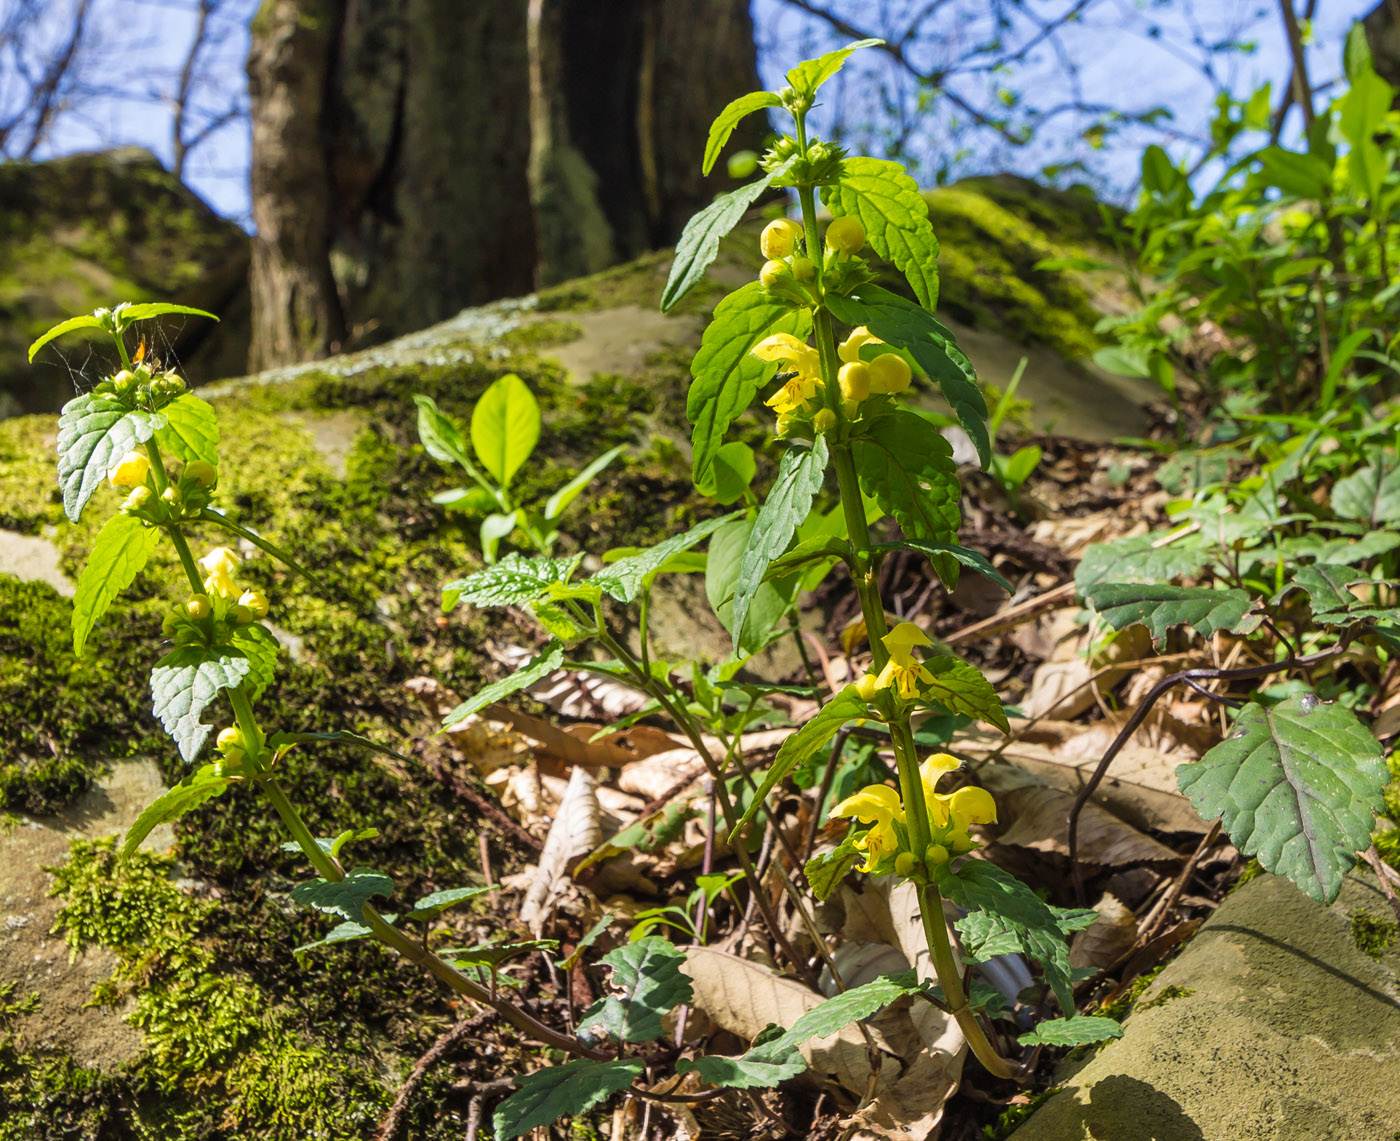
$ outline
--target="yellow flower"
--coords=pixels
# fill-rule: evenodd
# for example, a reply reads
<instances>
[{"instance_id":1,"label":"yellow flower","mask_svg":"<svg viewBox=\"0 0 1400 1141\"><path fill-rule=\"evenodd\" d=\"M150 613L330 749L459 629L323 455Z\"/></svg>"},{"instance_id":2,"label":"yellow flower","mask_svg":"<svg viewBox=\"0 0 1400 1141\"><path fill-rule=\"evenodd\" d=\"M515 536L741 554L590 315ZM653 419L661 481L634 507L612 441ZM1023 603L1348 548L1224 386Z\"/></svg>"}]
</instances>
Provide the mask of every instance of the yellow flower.
<instances>
[{"instance_id":1,"label":"yellow flower","mask_svg":"<svg viewBox=\"0 0 1400 1141\"><path fill-rule=\"evenodd\" d=\"M850 363L861 361L860 349L867 344L885 344L882 340L873 336L865 326L856 326L838 348L838 355L843 362Z\"/></svg>"},{"instance_id":2,"label":"yellow flower","mask_svg":"<svg viewBox=\"0 0 1400 1141\"><path fill-rule=\"evenodd\" d=\"M183 478L205 488L213 487L217 481L217 472L213 465L203 460L195 460L187 464L182 474Z\"/></svg>"},{"instance_id":3,"label":"yellow flower","mask_svg":"<svg viewBox=\"0 0 1400 1141\"><path fill-rule=\"evenodd\" d=\"M855 683L859 696L868 703L875 699L877 687L877 677L872 673L865 673Z\"/></svg>"},{"instance_id":4,"label":"yellow flower","mask_svg":"<svg viewBox=\"0 0 1400 1141\"><path fill-rule=\"evenodd\" d=\"M891 656L878 677L876 684L878 688L894 688L901 699L908 700L916 696L919 682L933 682L933 676L927 669L912 653L913 647L932 645L926 635L912 622L901 622L881 640Z\"/></svg>"},{"instance_id":5,"label":"yellow flower","mask_svg":"<svg viewBox=\"0 0 1400 1141\"><path fill-rule=\"evenodd\" d=\"M771 397L764 402L780 415L805 410L808 403L816 394L817 389L824 387L821 381L814 376L800 373L792 377Z\"/></svg>"},{"instance_id":6,"label":"yellow flower","mask_svg":"<svg viewBox=\"0 0 1400 1141\"><path fill-rule=\"evenodd\" d=\"M113 487L132 487L145 482L150 468L150 462L147 454L143 451L128 451L109 471L109 481Z\"/></svg>"},{"instance_id":7,"label":"yellow flower","mask_svg":"<svg viewBox=\"0 0 1400 1141\"><path fill-rule=\"evenodd\" d=\"M760 237L760 249L765 259L775 259L789 256L793 251L796 242L803 234L802 228L790 219L778 219L769 223L764 229Z\"/></svg>"},{"instance_id":8,"label":"yellow flower","mask_svg":"<svg viewBox=\"0 0 1400 1141\"><path fill-rule=\"evenodd\" d=\"M780 260L768 260L762 267L760 273L760 280L764 287L773 288L789 271L787 264Z\"/></svg>"},{"instance_id":9,"label":"yellow flower","mask_svg":"<svg viewBox=\"0 0 1400 1141\"><path fill-rule=\"evenodd\" d=\"M238 558L233 551L226 547L219 547L213 549L199 561L199 566L206 574L204 585L206 591L225 597L231 597L241 593L232 578L232 574L239 564Z\"/></svg>"},{"instance_id":10,"label":"yellow flower","mask_svg":"<svg viewBox=\"0 0 1400 1141\"><path fill-rule=\"evenodd\" d=\"M843 397L857 402L865 400L872 390L872 368L862 361L844 363L837 373Z\"/></svg>"},{"instance_id":11,"label":"yellow flower","mask_svg":"<svg viewBox=\"0 0 1400 1141\"><path fill-rule=\"evenodd\" d=\"M856 254L866 245L866 234L863 226L858 219L848 216L834 218L825 233L825 243L827 247L848 254Z\"/></svg>"},{"instance_id":12,"label":"yellow flower","mask_svg":"<svg viewBox=\"0 0 1400 1141\"><path fill-rule=\"evenodd\" d=\"M895 853L899 847L899 836L895 827L896 822L902 827L904 823L904 815L898 792L885 785L872 785L860 790L834 806L830 813L831 817L850 817L873 825L864 835L853 841L853 847L865 853L865 861L859 870L869 872L886 856Z\"/></svg>"},{"instance_id":13,"label":"yellow flower","mask_svg":"<svg viewBox=\"0 0 1400 1141\"><path fill-rule=\"evenodd\" d=\"M246 591L239 597L238 604L247 608L254 618L265 617L269 610L269 601L265 594L259 591Z\"/></svg>"},{"instance_id":14,"label":"yellow flower","mask_svg":"<svg viewBox=\"0 0 1400 1141\"><path fill-rule=\"evenodd\" d=\"M817 350L789 333L776 333L760 341L749 350L751 354L766 362L781 362L800 373L815 377L821 371Z\"/></svg>"},{"instance_id":15,"label":"yellow flower","mask_svg":"<svg viewBox=\"0 0 1400 1141\"><path fill-rule=\"evenodd\" d=\"M871 391L886 394L897 394L908 388L912 375L910 366L903 357L895 353L883 353L868 363Z\"/></svg>"},{"instance_id":16,"label":"yellow flower","mask_svg":"<svg viewBox=\"0 0 1400 1141\"><path fill-rule=\"evenodd\" d=\"M815 431L819 433L828 432L836 426L837 420L836 414L828 408L821 408L814 414L812 423Z\"/></svg>"}]
</instances>

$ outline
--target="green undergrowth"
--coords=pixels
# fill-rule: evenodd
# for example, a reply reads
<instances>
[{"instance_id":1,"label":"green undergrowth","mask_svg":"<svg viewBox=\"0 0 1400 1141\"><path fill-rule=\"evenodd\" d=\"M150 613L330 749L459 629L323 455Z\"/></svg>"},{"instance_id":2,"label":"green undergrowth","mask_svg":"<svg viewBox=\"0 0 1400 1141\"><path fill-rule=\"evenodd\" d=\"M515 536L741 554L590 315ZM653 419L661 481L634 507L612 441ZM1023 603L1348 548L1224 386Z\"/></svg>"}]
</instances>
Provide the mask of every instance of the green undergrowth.
<instances>
[{"instance_id":1,"label":"green undergrowth","mask_svg":"<svg viewBox=\"0 0 1400 1141\"><path fill-rule=\"evenodd\" d=\"M1350 923L1353 940L1357 948L1372 958L1378 960L1400 939L1400 926L1392 919L1378 918L1362 908L1351 912Z\"/></svg>"}]
</instances>

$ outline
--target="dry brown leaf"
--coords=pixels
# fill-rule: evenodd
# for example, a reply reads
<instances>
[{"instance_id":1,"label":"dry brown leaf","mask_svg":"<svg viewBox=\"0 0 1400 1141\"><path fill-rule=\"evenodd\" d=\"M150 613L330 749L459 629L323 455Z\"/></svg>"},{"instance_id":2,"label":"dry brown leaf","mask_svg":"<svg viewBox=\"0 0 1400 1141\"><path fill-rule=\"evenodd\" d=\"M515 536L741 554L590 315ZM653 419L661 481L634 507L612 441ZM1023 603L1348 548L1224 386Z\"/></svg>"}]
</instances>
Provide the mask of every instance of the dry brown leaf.
<instances>
[{"instance_id":1,"label":"dry brown leaf","mask_svg":"<svg viewBox=\"0 0 1400 1141\"><path fill-rule=\"evenodd\" d=\"M1100 914L1091 926L1075 934L1070 945L1070 963L1072 967L1085 967L1104 968L1115 962L1132 948L1137 938L1137 918L1132 909L1107 892L1093 907Z\"/></svg>"},{"instance_id":2,"label":"dry brown leaf","mask_svg":"<svg viewBox=\"0 0 1400 1141\"><path fill-rule=\"evenodd\" d=\"M1135 625L1118 633L1102 652L1089 659L1078 656L1044 663L1036 669L1027 693L1019 704L1027 717L1068 721L1096 704L1095 692L1102 694L1109 692L1129 674L1129 670L1108 668L1119 662L1137 661L1151 652L1151 637L1144 626ZM1056 648L1056 655L1064 655L1066 646L1079 647L1087 646L1089 634L1086 630L1078 640L1072 639Z\"/></svg>"},{"instance_id":3,"label":"dry brown leaf","mask_svg":"<svg viewBox=\"0 0 1400 1141\"><path fill-rule=\"evenodd\" d=\"M571 865L589 853L602 839L596 781L589 771L581 767L574 769L538 862L533 870L529 888L520 909L520 917L537 939L541 936L555 905L569 887Z\"/></svg>"},{"instance_id":4,"label":"dry brown leaf","mask_svg":"<svg viewBox=\"0 0 1400 1141\"><path fill-rule=\"evenodd\" d=\"M854 1128L851 1141L929 1141L936 1136L947 1099L958 1089L965 1052L960 1031L955 1024L949 1025L946 1044L935 1044L933 1052L922 1050L914 1055L899 1078L881 1092L865 1107L844 1121L843 1125Z\"/></svg>"},{"instance_id":5,"label":"dry brown leaf","mask_svg":"<svg viewBox=\"0 0 1400 1141\"><path fill-rule=\"evenodd\" d=\"M617 784L620 789L642 797L649 803L658 800L682 782L696 779L705 773L705 765L697 752L688 745L656 753L624 766L619 772Z\"/></svg>"}]
</instances>

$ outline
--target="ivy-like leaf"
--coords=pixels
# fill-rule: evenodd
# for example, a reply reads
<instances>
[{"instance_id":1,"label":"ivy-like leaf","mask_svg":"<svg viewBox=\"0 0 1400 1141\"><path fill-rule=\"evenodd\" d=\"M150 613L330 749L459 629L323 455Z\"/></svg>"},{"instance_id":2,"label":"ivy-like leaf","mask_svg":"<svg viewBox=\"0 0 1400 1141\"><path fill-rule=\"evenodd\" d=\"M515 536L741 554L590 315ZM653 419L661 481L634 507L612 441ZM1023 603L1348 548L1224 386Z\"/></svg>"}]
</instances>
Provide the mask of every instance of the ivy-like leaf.
<instances>
[{"instance_id":1,"label":"ivy-like leaf","mask_svg":"<svg viewBox=\"0 0 1400 1141\"><path fill-rule=\"evenodd\" d=\"M181 816L201 804L221 794L232 782L217 772L215 765L209 764L196 769L150 804L127 831L120 853L123 859L130 857L152 830Z\"/></svg>"},{"instance_id":2,"label":"ivy-like leaf","mask_svg":"<svg viewBox=\"0 0 1400 1141\"><path fill-rule=\"evenodd\" d=\"M584 1059L576 1059L562 1065L547 1067L520 1079L518 1091L500 1103L493 1114L493 1132L498 1141L508 1141L537 1127L551 1124L563 1117L581 1114L612 1094L625 1088L642 1074L644 1066L640 1060L601 1062Z\"/></svg>"},{"instance_id":3,"label":"ivy-like leaf","mask_svg":"<svg viewBox=\"0 0 1400 1141\"><path fill-rule=\"evenodd\" d=\"M407 919L421 920L434 918L449 908L478 897L493 890L492 886L447 889L431 893L419 899L405 915Z\"/></svg>"},{"instance_id":4,"label":"ivy-like leaf","mask_svg":"<svg viewBox=\"0 0 1400 1141\"><path fill-rule=\"evenodd\" d=\"M368 868L358 867L347 873L342 881L330 881L320 878L303 882L293 887L290 894L296 902L323 912L337 915L350 922L363 923L363 907L374 897L388 898L392 893L394 881L388 876Z\"/></svg>"},{"instance_id":5,"label":"ivy-like leaf","mask_svg":"<svg viewBox=\"0 0 1400 1141\"><path fill-rule=\"evenodd\" d=\"M1031 1031L1018 1037L1018 1042L1023 1045L1075 1046L1088 1044L1121 1037L1124 1029L1115 1019L1099 1016L1074 1016L1042 1022Z\"/></svg>"},{"instance_id":6,"label":"ivy-like leaf","mask_svg":"<svg viewBox=\"0 0 1400 1141\"><path fill-rule=\"evenodd\" d=\"M989 722L1004 732L1009 732L1009 724L1000 700L994 688L976 668L951 655L938 655L925 660L924 665L934 677L934 681L922 684L921 693L925 700L937 701L952 713L965 715Z\"/></svg>"},{"instance_id":7,"label":"ivy-like leaf","mask_svg":"<svg viewBox=\"0 0 1400 1141\"><path fill-rule=\"evenodd\" d=\"M167 423L155 433L159 445L185 462L201 460L217 466L218 460L219 427L216 412L206 401L190 392L185 392L160 409Z\"/></svg>"},{"instance_id":8,"label":"ivy-like leaf","mask_svg":"<svg viewBox=\"0 0 1400 1141\"><path fill-rule=\"evenodd\" d=\"M243 654L249 663L249 668L244 684L250 700L256 701L273 679L281 645L268 628L260 623L252 623L235 629L229 638L232 646Z\"/></svg>"},{"instance_id":9,"label":"ivy-like leaf","mask_svg":"<svg viewBox=\"0 0 1400 1141\"><path fill-rule=\"evenodd\" d=\"M1275 603L1295 589L1302 589L1307 593L1315 621L1325 625L1339 626L1355 622L1380 621L1393 623L1400 621L1400 608L1375 607L1353 594L1349 588L1354 585L1374 584L1374 580L1368 575L1351 567L1337 564L1316 564L1296 568L1292 582L1275 596Z\"/></svg>"},{"instance_id":10,"label":"ivy-like leaf","mask_svg":"<svg viewBox=\"0 0 1400 1141\"><path fill-rule=\"evenodd\" d=\"M557 640L549 643L542 652L530 662L505 678L489 685L470 698L455 707L443 719L442 728L448 731L473 714L513 693L529 687L560 668L564 657L564 646Z\"/></svg>"},{"instance_id":11,"label":"ivy-like leaf","mask_svg":"<svg viewBox=\"0 0 1400 1141\"><path fill-rule=\"evenodd\" d=\"M808 517L813 499L822 487L829 458L825 437L818 435L810 449L789 448L782 456L776 481L759 511L742 556L735 586L732 630L736 652L741 651L745 623L752 600L764 580L769 564L786 550L797 528Z\"/></svg>"},{"instance_id":12,"label":"ivy-like leaf","mask_svg":"<svg viewBox=\"0 0 1400 1141\"><path fill-rule=\"evenodd\" d=\"M840 182L823 191L823 199L836 215L855 216L863 224L868 243L877 255L896 266L905 275L921 305L931 313L935 309L939 290L937 263L939 244L928 218L928 208L916 182L899 162L857 156L844 159Z\"/></svg>"},{"instance_id":13,"label":"ivy-like leaf","mask_svg":"<svg viewBox=\"0 0 1400 1141\"><path fill-rule=\"evenodd\" d=\"M473 448L482 464L502 488L507 487L537 445L542 423L538 402L526 384L513 372L500 377L487 388L473 410L470 425L470 434Z\"/></svg>"},{"instance_id":14,"label":"ivy-like leaf","mask_svg":"<svg viewBox=\"0 0 1400 1141\"><path fill-rule=\"evenodd\" d=\"M715 308L711 324L704 330L701 346L690 364L693 381L687 395L687 416L693 426L693 475L696 483L703 483L731 422L747 409L759 389L778 370L778 365L750 355L751 348L771 333L786 332L804 340L810 334L811 318L807 310L795 310L790 302L771 295L755 280L723 298Z\"/></svg>"},{"instance_id":15,"label":"ivy-like leaf","mask_svg":"<svg viewBox=\"0 0 1400 1141\"><path fill-rule=\"evenodd\" d=\"M1159 533L1094 544L1087 548L1075 573L1076 586L1081 595L1096 585L1106 582L1163 582L1179 575L1196 574L1211 562L1211 552L1188 537L1183 541L1162 546L1154 546L1154 542L1162 539Z\"/></svg>"},{"instance_id":16,"label":"ivy-like leaf","mask_svg":"<svg viewBox=\"0 0 1400 1141\"><path fill-rule=\"evenodd\" d=\"M66 403L60 416L57 441L59 481L63 496L65 514L73 523L78 521L85 506L110 469L127 452L150 439L158 426L151 414L138 410L127 411L117 399L107 394L89 393Z\"/></svg>"},{"instance_id":17,"label":"ivy-like leaf","mask_svg":"<svg viewBox=\"0 0 1400 1141\"><path fill-rule=\"evenodd\" d=\"M603 957L601 962L612 969L611 983L622 994L605 996L590 1006L580 1018L580 1034L585 1040L607 1038L621 1042L650 1042L661 1035L663 1016L678 1005L690 1001L693 992L690 979L679 970L685 961L685 954L663 937L651 936L626 944Z\"/></svg>"},{"instance_id":18,"label":"ivy-like leaf","mask_svg":"<svg viewBox=\"0 0 1400 1141\"><path fill-rule=\"evenodd\" d=\"M788 83L795 91L810 95L840 70L849 56L858 50L883 44L884 40L876 38L867 38L853 42L842 48L827 52L819 57L801 62L787 72Z\"/></svg>"},{"instance_id":19,"label":"ivy-like leaf","mask_svg":"<svg viewBox=\"0 0 1400 1141\"><path fill-rule=\"evenodd\" d=\"M1122 630L1139 622L1148 628L1155 644L1160 646L1171 627L1189 624L1199 635L1208 636L1223 630L1244 635L1258 628L1264 617L1256 602L1247 591L1235 589L1190 588L1161 583L1141 584L1113 582L1097 584L1083 591L1082 597L1113 629Z\"/></svg>"},{"instance_id":20,"label":"ivy-like leaf","mask_svg":"<svg viewBox=\"0 0 1400 1141\"><path fill-rule=\"evenodd\" d=\"M1026 885L987 860L965 860L955 875L946 863L936 871L937 885L950 900L966 909L968 914L955 922L968 957L977 962L1016 950L1039 962L1049 984L1067 1015L1075 1011L1069 954L1059 916Z\"/></svg>"},{"instance_id":21,"label":"ivy-like leaf","mask_svg":"<svg viewBox=\"0 0 1400 1141\"><path fill-rule=\"evenodd\" d=\"M1355 853L1368 847L1374 815L1383 810L1382 790L1389 776L1378 742L1350 710L1307 693L1291 696L1271 708L1250 702L1239 712L1228 737L1198 760L1177 767L1178 785L1204 819L1218 818L1243 856L1256 856L1266 870L1287 876L1309 896L1327 904L1335 900L1345 873L1355 862Z\"/></svg>"},{"instance_id":22,"label":"ivy-like leaf","mask_svg":"<svg viewBox=\"0 0 1400 1141\"><path fill-rule=\"evenodd\" d=\"M970 568L990 579L1009 593L1013 592L1013 587L996 569L986 557L978 552L954 543L939 543L906 539L871 546L863 549L862 553L869 554L898 549L916 550L932 556L945 555L952 558L962 565Z\"/></svg>"},{"instance_id":23,"label":"ivy-like leaf","mask_svg":"<svg viewBox=\"0 0 1400 1141\"><path fill-rule=\"evenodd\" d=\"M621 559L598 572L587 581L622 603L629 604L637 598L648 580L663 569L667 563L677 555L688 550L734 518L734 513L703 521L679 535L673 536L652 547Z\"/></svg>"},{"instance_id":24,"label":"ivy-like leaf","mask_svg":"<svg viewBox=\"0 0 1400 1141\"><path fill-rule=\"evenodd\" d=\"M78 581L73 603L72 626L75 655L81 656L88 636L111 602L130 585L149 559L159 540L160 530L147 526L134 516L118 512L105 523L98 535L91 554Z\"/></svg>"},{"instance_id":25,"label":"ivy-like leaf","mask_svg":"<svg viewBox=\"0 0 1400 1141\"><path fill-rule=\"evenodd\" d=\"M784 740L772 765L755 793L742 817L730 834L731 842L764 806L768 794L800 764L826 745L846 722L869 714L868 707L853 685L848 685L829 701L795 733Z\"/></svg>"},{"instance_id":26,"label":"ivy-like leaf","mask_svg":"<svg viewBox=\"0 0 1400 1141\"><path fill-rule=\"evenodd\" d=\"M829 897L862 854L854 846L854 838L848 834L835 849L814 856L806 862L804 872L813 893L819 900L824 901Z\"/></svg>"},{"instance_id":27,"label":"ivy-like leaf","mask_svg":"<svg viewBox=\"0 0 1400 1141\"><path fill-rule=\"evenodd\" d=\"M661 295L660 308L668 312L702 277L717 255L721 241L742 219L750 207L777 180L786 174L791 164L789 160L754 182L717 197L707 206L693 215L686 225L679 240L669 276Z\"/></svg>"},{"instance_id":28,"label":"ivy-like leaf","mask_svg":"<svg viewBox=\"0 0 1400 1141\"><path fill-rule=\"evenodd\" d=\"M200 720L203 711L215 698L219 690L240 685L250 672L251 664L243 654L235 650L185 645L177 647L163 657L152 670L150 684L153 701L153 712L176 743L182 758L188 763L196 758L212 728Z\"/></svg>"},{"instance_id":29,"label":"ivy-like leaf","mask_svg":"<svg viewBox=\"0 0 1400 1141\"><path fill-rule=\"evenodd\" d=\"M1338 481L1332 490L1331 507L1340 518L1360 521L1372 529L1379 529L1400 521L1400 466L1394 457L1386 453L1377 453L1370 465Z\"/></svg>"},{"instance_id":30,"label":"ivy-like leaf","mask_svg":"<svg viewBox=\"0 0 1400 1141\"><path fill-rule=\"evenodd\" d=\"M895 518L907 538L947 544L955 540L960 520L959 503L960 491L950 443L927 421L910 409L900 408L872 423L865 434L853 439L853 453L862 490ZM958 562L949 555L929 554L940 579L950 590L957 584Z\"/></svg>"},{"instance_id":31,"label":"ivy-like leaf","mask_svg":"<svg viewBox=\"0 0 1400 1141\"><path fill-rule=\"evenodd\" d=\"M709 175L723 148L740 122L750 114L767 108L781 106L781 101L775 93L760 91L741 96L731 101L719 114L710 125L703 158L702 172L705 176ZM663 303L663 308L670 307Z\"/></svg>"},{"instance_id":32,"label":"ivy-like leaf","mask_svg":"<svg viewBox=\"0 0 1400 1141\"><path fill-rule=\"evenodd\" d=\"M566 583L582 559L580 554L565 558L534 557L528 558L512 552L498 562L467 578L450 581L443 586L443 611L451 611L460 600L480 608L492 607L523 606L546 596L552 586Z\"/></svg>"},{"instance_id":33,"label":"ivy-like leaf","mask_svg":"<svg viewBox=\"0 0 1400 1141\"><path fill-rule=\"evenodd\" d=\"M983 468L990 464L991 444L986 422L988 413L971 364L958 347L950 331L919 306L873 284L861 285L848 299L832 294L827 297L828 307L839 320L851 325L866 325L871 333L888 344L908 351L925 373L936 383L976 448Z\"/></svg>"}]
</instances>

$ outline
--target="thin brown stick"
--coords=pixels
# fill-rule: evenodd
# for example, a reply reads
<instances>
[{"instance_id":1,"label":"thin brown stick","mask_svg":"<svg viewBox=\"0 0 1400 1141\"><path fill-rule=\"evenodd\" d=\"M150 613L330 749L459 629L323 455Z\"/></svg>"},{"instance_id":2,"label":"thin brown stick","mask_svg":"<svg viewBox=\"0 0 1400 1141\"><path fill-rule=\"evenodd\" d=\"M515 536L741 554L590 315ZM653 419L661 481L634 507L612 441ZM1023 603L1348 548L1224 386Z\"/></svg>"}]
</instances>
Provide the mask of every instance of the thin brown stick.
<instances>
[{"instance_id":1,"label":"thin brown stick","mask_svg":"<svg viewBox=\"0 0 1400 1141\"><path fill-rule=\"evenodd\" d=\"M1221 829L1220 821L1216 820L1188 859L1169 892L1148 917L1146 926L1139 936L1138 943L1147 943L1154 937L1182 893L1200 861L1219 836Z\"/></svg>"},{"instance_id":2,"label":"thin brown stick","mask_svg":"<svg viewBox=\"0 0 1400 1141\"><path fill-rule=\"evenodd\" d=\"M431 1067L443 1058L449 1051L466 1037L486 1024L492 1013L488 1011L482 1011L458 1023L441 1036L419 1059L398 1093L376 1136L374 1141L394 1141L413 1095Z\"/></svg>"},{"instance_id":3,"label":"thin brown stick","mask_svg":"<svg viewBox=\"0 0 1400 1141\"><path fill-rule=\"evenodd\" d=\"M1399 922L1400 920L1400 899L1390 881L1390 876L1396 873L1382 860L1374 844L1364 853L1364 858L1376 873L1381 889L1391 906Z\"/></svg>"}]
</instances>

